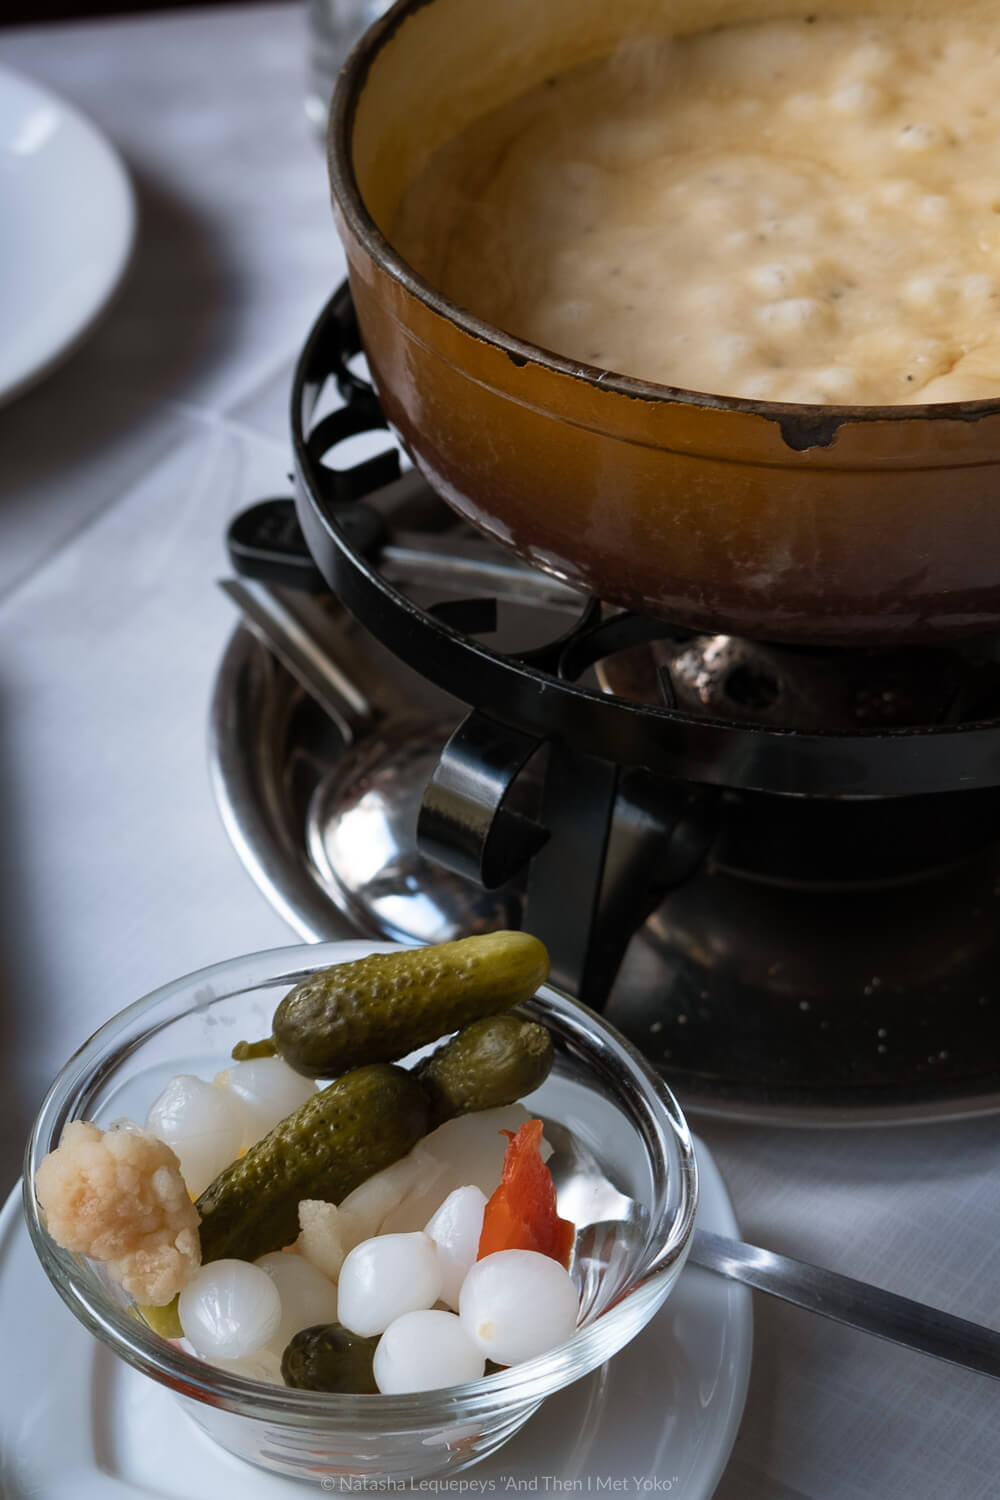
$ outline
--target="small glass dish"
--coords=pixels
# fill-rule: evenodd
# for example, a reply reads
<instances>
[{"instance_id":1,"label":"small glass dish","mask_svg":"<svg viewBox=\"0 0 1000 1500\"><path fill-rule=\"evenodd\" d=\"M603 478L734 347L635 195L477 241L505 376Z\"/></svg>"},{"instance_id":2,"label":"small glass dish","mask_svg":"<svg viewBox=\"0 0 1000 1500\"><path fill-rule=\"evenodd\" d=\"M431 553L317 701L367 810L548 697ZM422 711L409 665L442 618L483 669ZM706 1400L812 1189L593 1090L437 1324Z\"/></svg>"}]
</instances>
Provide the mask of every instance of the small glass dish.
<instances>
[{"instance_id":1,"label":"small glass dish","mask_svg":"<svg viewBox=\"0 0 1000 1500\"><path fill-rule=\"evenodd\" d=\"M395 945L357 942L288 947L228 961L181 978L134 1003L103 1026L66 1064L44 1100L27 1148L24 1184L25 1214L35 1249L50 1280L79 1320L129 1365L172 1389L196 1423L225 1449L268 1470L316 1482L333 1476L418 1481L463 1469L493 1452L519 1429L546 1397L601 1365L633 1338L661 1306L681 1270L690 1244L697 1200L697 1179L688 1128L670 1092L641 1056L597 1015L546 985L521 1011L549 1027L555 1046L555 1065L546 1083L524 1101L532 1113L568 1129L633 1206L628 1218L603 1221L592 1231L576 1217L585 1250L574 1268L582 1291L580 1328L567 1343L540 1357L466 1385L404 1396L330 1395L252 1381L202 1362L149 1330L130 1309L126 1294L108 1281L101 1266L58 1248L45 1231L33 1190L35 1171L71 1119L87 1119L105 1127L123 1117L141 1120L169 1076L183 1071L209 1078L225 1064L235 1041L268 1034L273 1011L286 990L313 971Z\"/></svg>"}]
</instances>

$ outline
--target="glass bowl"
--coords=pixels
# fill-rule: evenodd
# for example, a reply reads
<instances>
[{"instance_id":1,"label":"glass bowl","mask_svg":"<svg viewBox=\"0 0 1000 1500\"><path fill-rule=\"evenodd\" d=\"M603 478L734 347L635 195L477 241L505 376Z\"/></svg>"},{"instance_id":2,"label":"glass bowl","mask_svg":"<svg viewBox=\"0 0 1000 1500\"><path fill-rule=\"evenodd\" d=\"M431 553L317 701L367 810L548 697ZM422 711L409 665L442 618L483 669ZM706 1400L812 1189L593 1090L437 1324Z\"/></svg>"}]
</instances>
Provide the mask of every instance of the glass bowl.
<instances>
[{"instance_id":1,"label":"glass bowl","mask_svg":"<svg viewBox=\"0 0 1000 1500\"><path fill-rule=\"evenodd\" d=\"M524 1102L532 1113L567 1128L633 1206L626 1219L612 1218L598 1196L592 1214L605 1217L580 1240L575 1273L581 1288L581 1325L568 1343L540 1357L466 1385L404 1396L341 1396L264 1384L211 1366L156 1335L130 1312L127 1295L108 1281L101 1266L60 1249L47 1234L33 1192L34 1172L70 1120L87 1119L105 1127L122 1116L140 1120L170 1075L185 1071L209 1078L226 1063L236 1040L268 1034L274 1009L286 990L313 971L395 945L360 942L289 947L231 960L178 979L131 1005L103 1026L63 1067L42 1105L27 1148L23 1198L30 1234L46 1274L75 1315L129 1365L172 1389L196 1423L227 1450L264 1468L315 1482L334 1476L418 1481L466 1467L496 1450L519 1429L547 1396L590 1372L623 1347L659 1309L681 1270L689 1247L697 1200L696 1172L688 1128L670 1092L639 1054L597 1015L547 985L521 1010L550 1028L556 1059L548 1081ZM584 1183L570 1174L565 1185L579 1220Z\"/></svg>"}]
</instances>

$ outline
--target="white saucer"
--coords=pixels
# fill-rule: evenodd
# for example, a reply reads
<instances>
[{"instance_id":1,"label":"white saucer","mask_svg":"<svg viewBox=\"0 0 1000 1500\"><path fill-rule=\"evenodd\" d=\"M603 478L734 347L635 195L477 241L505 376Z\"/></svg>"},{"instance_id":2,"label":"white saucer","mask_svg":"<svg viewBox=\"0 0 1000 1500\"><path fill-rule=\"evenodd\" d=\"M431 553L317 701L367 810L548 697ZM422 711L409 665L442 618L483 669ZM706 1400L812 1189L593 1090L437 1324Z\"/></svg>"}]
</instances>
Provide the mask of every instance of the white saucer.
<instances>
[{"instance_id":1,"label":"white saucer","mask_svg":"<svg viewBox=\"0 0 1000 1500\"><path fill-rule=\"evenodd\" d=\"M131 186L119 157L98 130L76 110L29 79L0 66L0 402L8 400L38 378L80 341L105 307L125 270L134 240L135 206Z\"/></svg>"},{"instance_id":2,"label":"white saucer","mask_svg":"<svg viewBox=\"0 0 1000 1500\"><path fill-rule=\"evenodd\" d=\"M10 1500L121 1500L144 1496L164 1500L213 1500L238 1494L241 1500L303 1500L301 1483L267 1474L227 1455L194 1426L166 1388L131 1370L85 1331L59 1299L37 1261L23 1221L19 1187L0 1214L0 1318L4 1355L0 1370L0 1493ZM548 1400L517 1436L494 1456L454 1479L482 1481L481 1496L546 1490L546 1478L581 1481L573 1490L634 1496L673 1493L680 1500L709 1500L730 1454L743 1409L751 1361L752 1320L749 1290L688 1265L660 1314L607 1366ZM724 1183L705 1145L697 1143L701 1191L699 1225L735 1236L739 1232Z\"/></svg>"}]
</instances>

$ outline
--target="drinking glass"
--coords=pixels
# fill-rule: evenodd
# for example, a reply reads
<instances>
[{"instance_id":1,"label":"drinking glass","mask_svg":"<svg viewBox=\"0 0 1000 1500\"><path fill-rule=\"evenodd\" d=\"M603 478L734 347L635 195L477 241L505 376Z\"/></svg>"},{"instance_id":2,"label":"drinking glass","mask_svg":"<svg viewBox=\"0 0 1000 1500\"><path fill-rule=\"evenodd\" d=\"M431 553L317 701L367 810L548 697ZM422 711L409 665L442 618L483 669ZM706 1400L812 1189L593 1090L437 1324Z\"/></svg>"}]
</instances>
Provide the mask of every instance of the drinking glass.
<instances>
[{"instance_id":1,"label":"drinking glass","mask_svg":"<svg viewBox=\"0 0 1000 1500\"><path fill-rule=\"evenodd\" d=\"M338 72L351 49L367 28L390 7L392 0L310 0L307 15L308 39L306 113L318 134L325 134L330 101Z\"/></svg>"}]
</instances>

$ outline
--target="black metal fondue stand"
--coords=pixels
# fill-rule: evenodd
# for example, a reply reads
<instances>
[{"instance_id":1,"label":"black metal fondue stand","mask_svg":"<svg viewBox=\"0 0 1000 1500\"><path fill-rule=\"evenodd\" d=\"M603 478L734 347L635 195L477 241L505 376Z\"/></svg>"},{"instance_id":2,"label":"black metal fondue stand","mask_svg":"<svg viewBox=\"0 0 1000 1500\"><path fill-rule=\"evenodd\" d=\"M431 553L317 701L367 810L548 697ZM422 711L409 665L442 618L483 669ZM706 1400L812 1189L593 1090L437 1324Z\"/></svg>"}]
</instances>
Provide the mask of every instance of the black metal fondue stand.
<instances>
[{"instance_id":1,"label":"black metal fondue stand","mask_svg":"<svg viewBox=\"0 0 1000 1500\"><path fill-rule=\"evenodd\" d=\"M332 590L346 610L401 661L470 706L425 790L417 834L424 853L488 888L509 884L521 896L521 922L551 950L553 980L609 1015L679 1088L739 1099L899 1107L930 1094L959 1108L995 1089L1000 1068L994 1013L1000 943L1000 645L993 637L946 648L799 648L704 636L564 590L559 612L506 603L508 579L529 574L483 540L457 554L478 586L471 597L455 598L453 577L438 602L420 606L385 576L398 529L423 536L430 571L465 527L413 474L401 481L396 449L336 468L345 440L386 427L374 392L349 365L361 346L347 288L340 289L315 326L297 368L292 409L298 516L311 561L291 517L270 506L237 519L229 543L237 570L276 582ZM520 639L512 650L488 644L512 607ZM346 404L322 415L332 381ZM491 550L505 590L491 592Z\"/></svg>"}]
</instances>

